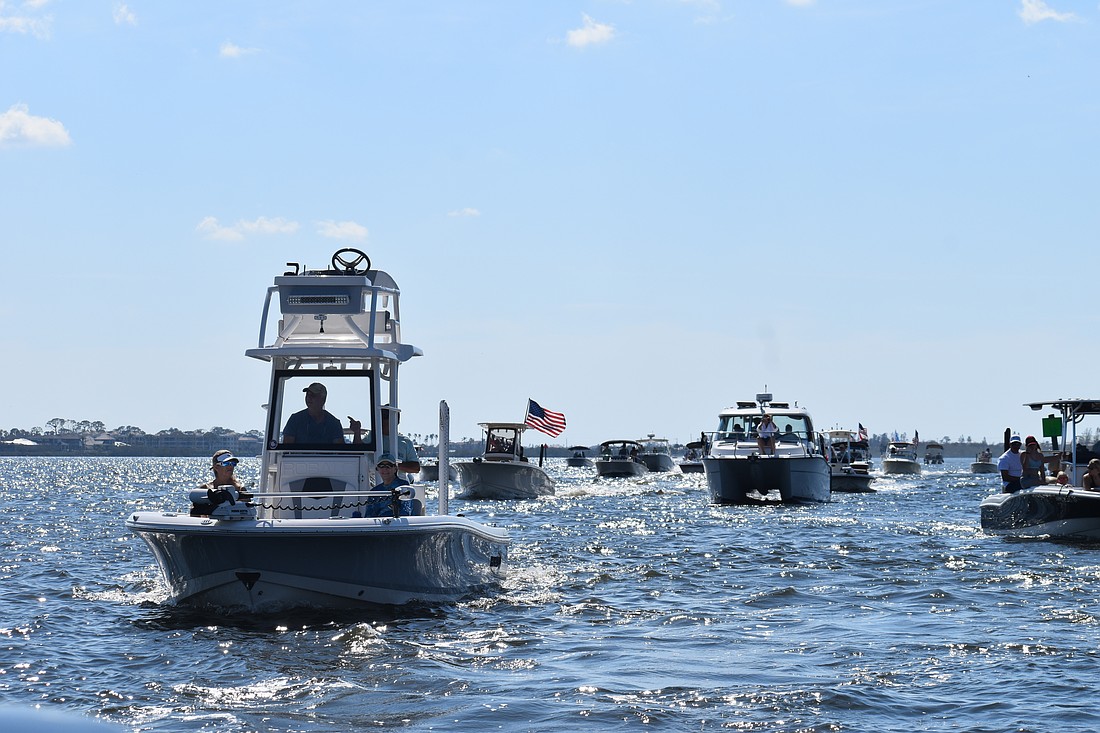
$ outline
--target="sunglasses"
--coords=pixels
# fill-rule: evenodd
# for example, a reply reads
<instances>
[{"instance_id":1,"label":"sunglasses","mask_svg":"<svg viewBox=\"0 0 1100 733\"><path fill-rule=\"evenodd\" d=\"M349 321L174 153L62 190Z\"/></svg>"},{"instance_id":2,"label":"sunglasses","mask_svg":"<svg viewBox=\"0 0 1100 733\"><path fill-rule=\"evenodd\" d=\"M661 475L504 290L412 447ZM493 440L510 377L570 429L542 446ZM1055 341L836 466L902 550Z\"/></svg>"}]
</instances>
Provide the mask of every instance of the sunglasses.
<instances>
[{"instance_id":1,"label":"sunglasses","mask_svg":"<svg viewBox=\"0 0 1100 733\"><path fill-rule=\"evenodd\" d=\"M386 467L387 468L392 468L396 467L396 465L392 463L388 462L377 463L377 467L380 468Z\"/></svg>"},{"instance_id":2,"label":"sunglasses","mask_svg":"<svg viewBox=\"0 0 1100 733\"><path fill-rule=\"evenodd\" d=\"M220 461L217 465L221 467L235 467L238 462L230 460L231 461Z\"/></svg>"}]
</instances>

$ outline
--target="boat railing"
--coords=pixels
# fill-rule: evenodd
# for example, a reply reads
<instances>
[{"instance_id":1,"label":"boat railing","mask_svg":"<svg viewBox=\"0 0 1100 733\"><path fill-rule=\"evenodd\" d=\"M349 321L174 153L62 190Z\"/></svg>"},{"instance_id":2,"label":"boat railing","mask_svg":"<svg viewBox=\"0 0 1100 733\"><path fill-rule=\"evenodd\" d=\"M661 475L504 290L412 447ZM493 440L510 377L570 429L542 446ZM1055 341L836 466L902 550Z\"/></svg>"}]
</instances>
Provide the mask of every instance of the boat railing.
<instances>
[{"instance_id":1,"label":"boat railing","mask_svg":"<svg viewBox=\"0 0 1100 733\"><path fill-rule=\"evenodd\" d=\"M249 504L260 510L261 518L270 519L302 518L312 516L324 516L314 512L328 512L329 517L355 518L362 515L362 509L369 505L377 507L379 498L394 499L394 492L390 490L369 490L323 491L306 489L302 491L246 492ZM425 514L425 496L424 487L414 484L399 487L398 498L403 504L402 516L410 515L421 516Z\"/></svg>"}]
</instances>

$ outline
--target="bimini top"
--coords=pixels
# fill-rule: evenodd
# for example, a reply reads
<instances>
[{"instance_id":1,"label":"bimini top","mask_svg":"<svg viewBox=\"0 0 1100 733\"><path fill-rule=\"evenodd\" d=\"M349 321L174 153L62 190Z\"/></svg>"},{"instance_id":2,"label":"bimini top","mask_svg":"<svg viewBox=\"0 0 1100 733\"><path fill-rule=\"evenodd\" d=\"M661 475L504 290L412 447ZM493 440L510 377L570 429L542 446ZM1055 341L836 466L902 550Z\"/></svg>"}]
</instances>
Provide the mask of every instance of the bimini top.
<instances>
[{"instance_id":1,"label":"bimini top","mask_svg":"<svg viewBox=\"0 0 1100 733\"><path fill-rule=\"evenodd\" d=\"M372 269L368 256L356 249L342 249L333 254L331 270L307 270L294 263L287 264L294 269L274 278L274 285L268 289L263 309L257 348L245 350L247 356L268 361L275 357L310 359L352 360L378 358L404 362L423 353L420 348L401 342L400 329L399 288L391 276L383 271ZM273 338L267 342L271 301L277 295L282 316Z\"/></svg>"}]
</instances>

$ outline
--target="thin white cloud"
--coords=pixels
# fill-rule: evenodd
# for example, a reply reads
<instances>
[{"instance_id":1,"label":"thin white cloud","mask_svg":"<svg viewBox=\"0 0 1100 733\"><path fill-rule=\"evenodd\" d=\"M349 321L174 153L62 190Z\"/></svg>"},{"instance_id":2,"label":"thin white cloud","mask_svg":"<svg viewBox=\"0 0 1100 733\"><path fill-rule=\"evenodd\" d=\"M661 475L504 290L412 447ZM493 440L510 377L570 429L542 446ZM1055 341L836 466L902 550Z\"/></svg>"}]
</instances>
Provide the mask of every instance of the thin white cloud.
<instances>
[{"instance_id":1,"label":"thin white cloud","mask_svg":"<svg viewBox=\"0 0 1100 733\"><path fill-rule=\"evenodd\" d=\"M448 212L448 217L477 217L481 215L481 213L478 209L470 207L466 207L464 208L455 210Z\"/></svg>"},{"instance_id":2,"label":"thin white cloud","mask_svg":"<svg viewBox=\"0 0 1100 733\"><path fill-rule=\"evenodd\" d=\"M248 55L258 53L260 49L254 48L247 48L239 46L226 40L221 46L219 50L219 55L224 58L237 58Z\"/></svg>"},{"instance_id":3,"label":"thin white cloud","mask_svg":"<svg viewBox=\"0 0 1100 733\"><path fill-rule=\"evenodd\" d=\"M128 7L125 3L120 2L115 5L113 12L113 16L114 22L118 25L125 25L137 26L137 19L135 14Z\"/></svg>"},{"instance_id":4,"label":"thin white cloud","mask_svg":"<svg viewBox=\"0 0 1100 733\"><path fill-rule=\"evenodd\" d=\"M31 35L40 39L49 39L53 20L53 15L35 15L35 13L45 6L49 0L26 0L22 3L21 14L9 9L9 5L4 0L0 0L0 32L16 33L24 35Z\"/></svg>"},{"instance_id":5,"label":"thin white cloud","mask_svg":"<svg viewBox=\"0 0 1100 733\"><path fill-rule=\"evenodd\" d=\"M1079 19L1073 12L1059 12L1053 9L1042 0L1022 0L1020 9L1018 13L1021 19L1028 25L1047 20L1052 20L1060 22L1070 22Z\"/></svg>"},{"instance_id":6,"label":"thin white cloud","mask_svg":"<svg viewBox=\"0 0 1100 733\"><path fill-rule=\"evenodd\" d=\"M256 234L294 234L299 228L299 223L279 218L269 219L261 216L254 221L239 221L231 226L222 226L215 217L205 217L195 229L207 238L222 241L243 241L246 237Z\"/></svg>"},{"instance_id":7,"label":"thin white cloud","mask_svg":"<svg viewBox=\"0 0 1100 733\"><path fill-rule=\"evenodd\" d=\"M367 228L355 222L351 221L336 222L336 221L327 220L325 221L317 222L317 232L322 236L333 239L357 242L365 242L368 237L368 232Z\"/></svg>"},{"instance_id":8,"label":"thin white cloud","mask_svg":"<svg viewBox=\"0 0 1100 733\"><path fill-rule=\"evenodd\" d=\"M0 147L28 146L33 147L63 147L73 144L69 134L62 123L56 120L30 115L28 106L24 104L16 104L0 115Z\"/></svg>"},{"instance_id":9,"label":"thin white cloud","mask_svg":"<svg viewBox=\"0 0 1100 733\"><path fill-rule=\"evenodd\" d=\"M598 22L586 14L582 14L583 22L582 28L567 31L566 41L569 46L579 47L607 43L615 36L614 25Z\"/></svg>"}]
</instances>

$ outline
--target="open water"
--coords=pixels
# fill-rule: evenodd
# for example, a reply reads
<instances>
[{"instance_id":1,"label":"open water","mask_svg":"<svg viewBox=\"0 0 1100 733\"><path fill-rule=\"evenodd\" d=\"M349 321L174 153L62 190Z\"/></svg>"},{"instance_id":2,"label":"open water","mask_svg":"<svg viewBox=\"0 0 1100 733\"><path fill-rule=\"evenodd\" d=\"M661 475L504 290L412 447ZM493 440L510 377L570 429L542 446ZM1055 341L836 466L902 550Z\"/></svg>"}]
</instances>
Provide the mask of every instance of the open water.
<instances>
[{"instance_id":1,"label":"open water","mask_svg":"<svg viewBox=\"0 0 1100 733\"><path fill-rule=\"evenodd\" d=\"M919 477L878 477L874 495L837 494L827 506L757 508L711 506L702 475L651 475L637 479L595 480L588 471L552 464L558 495L533 502L453 502L453 510L510 529L512 570L499 593L450 606L266 619L220 619L170 608L151 556L122 524L132 508L185 509L185 490L206 478L207 459L0 458L0 704L64 709L136 731L343 731L369 729L464 731L1093 731L1100 729L1100 602L1100 547L989 537L980 531L978 502L999 487L995 476L970 475L967 462L951 460ZM246 479L256 476L256 461L244 462L238 472Z\"/></svg>"}]
</instances>

